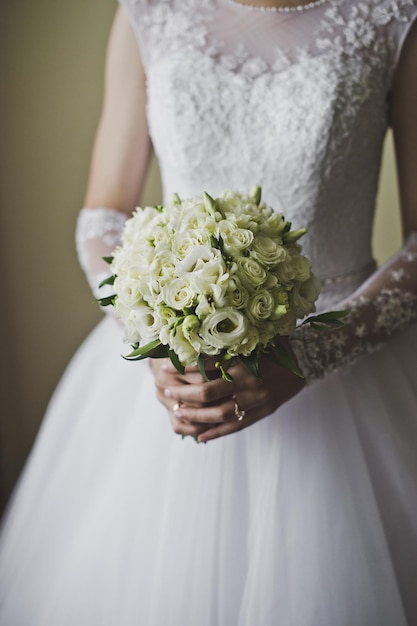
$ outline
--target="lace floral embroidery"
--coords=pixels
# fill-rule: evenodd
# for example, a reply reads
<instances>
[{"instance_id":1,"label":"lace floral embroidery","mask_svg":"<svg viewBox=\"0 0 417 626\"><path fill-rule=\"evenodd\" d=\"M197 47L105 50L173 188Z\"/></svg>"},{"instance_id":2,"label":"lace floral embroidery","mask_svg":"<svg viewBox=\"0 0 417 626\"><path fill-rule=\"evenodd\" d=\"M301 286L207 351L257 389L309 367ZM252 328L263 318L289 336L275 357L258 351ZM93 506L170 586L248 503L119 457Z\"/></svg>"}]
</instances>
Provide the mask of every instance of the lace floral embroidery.
<instances>
[{"instance_id":1,"label":"lace floral embroidery","mask_svg":"<svg viewBox=\"0 0 417 626\"><path fill-rule=\"evenodd\" d=\"M300 366L308 382L352 364L361 357L379 350L392 335L404 330L417 321L417 234L413 234L408 240L402 251L390 261L387 267L376 274L374 279L363 288L359 294L344 302L343 306L350 310L346 327L339 331L321 333L307 326L299 328L290 341ZM380 285L380 289L375 291L375 284Z\"/></svg>"},{"instance_id":2,"label":"lace floral embroidery","mask_svg":"<svg viewBox=\"0 0 417 626\"><path fill-rule=\"evenodd\" d=\"M76 235L76 247L80 264L86 275L89 284L96 297L110 295L109 287L98 288L99 283L111 274L107 264L103 261L103 257L110 256L120 239L128 215L110 208L83 208L80 212L77 222Z\"/></svg>"}]
</instances>

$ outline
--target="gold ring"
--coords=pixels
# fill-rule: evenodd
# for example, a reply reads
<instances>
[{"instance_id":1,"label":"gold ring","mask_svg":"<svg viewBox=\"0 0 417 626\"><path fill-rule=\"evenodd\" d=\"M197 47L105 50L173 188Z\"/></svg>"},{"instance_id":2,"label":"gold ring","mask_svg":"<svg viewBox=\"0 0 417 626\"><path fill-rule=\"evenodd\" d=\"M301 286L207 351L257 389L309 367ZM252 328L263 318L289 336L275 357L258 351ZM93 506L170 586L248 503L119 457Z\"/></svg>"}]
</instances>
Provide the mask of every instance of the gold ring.
<instances>
[{"instance_id":1,"label":"gold ring","mask_svg":"<svg viewBox=\"0 0 417 626\"><path fill-rule=\"evenodd\" d=\"M235 396L233 397L234 405L234 413L238 421L242 421L244 418L246 414L246 412L240 408L236 400Z\"/></svg>"},{"instance_id":2,"label":"gold ring","mask_svg":"<svg viewBox=\"0 0 417 626\"><path fill-rule=\"evenodd\" d=\"M182 405L182 403L183 402L179 401L175 403L172 409L172 410L174 413L179 410L179 409Z\"/></svg>"}]
</instances>

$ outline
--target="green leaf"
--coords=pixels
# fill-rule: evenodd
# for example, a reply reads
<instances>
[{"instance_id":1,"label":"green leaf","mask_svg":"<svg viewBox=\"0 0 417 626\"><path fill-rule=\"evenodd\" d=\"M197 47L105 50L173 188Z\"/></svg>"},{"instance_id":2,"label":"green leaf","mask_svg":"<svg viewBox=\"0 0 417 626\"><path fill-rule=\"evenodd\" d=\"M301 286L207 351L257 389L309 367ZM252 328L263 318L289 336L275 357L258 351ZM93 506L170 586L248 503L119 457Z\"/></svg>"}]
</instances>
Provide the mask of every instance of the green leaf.
<instances>
[{"instance_id":1,"label":"green leaf","mask_svg":"<svg viewBox=\"0 0 417 626\"><path fill-rule=\"evenodd\" d=\"M310 320L308 319L312 319L315 321L325 321L337 319L340 319L347 316L348 315L350 311L348 310L340 310L338 311L333 311L327 312L313 316L309 317L306 321Z\"/></svg>"},{"instance_id":2,"label":"green leaf","mask_svg":"<svg viewBox=\"0 0 417 626\"><path fill-rule=\"evenodd\" d=\"M258 353L255 349L249 356L239 355L239 359L246 368L258 381L262 382L259 366L259 357Z\"/></svg>"},{"instance_id":3,"label":"green leaf","mask_svg":"<svg viewBox=\"0 0 417 626\"><path fill-rule=\"evenodd\" d=\"M113 261L114 257L112 256L105 256L101 258L108 264L111 264Z\"/></svg>"},{"instance_id":4,"label":"green leaf","mask_svg":"<svg viewBox=\"0 0 417 626\"><path fill-rule=\"evenodd\" d=\"M221 373L221 378L227 382L233 382L233 377L227 372L227 368L223 365L221 361L216 361L215 366Z\"/></svg>"},{"instance_id":5,"label":"green leaf","mask_svg":"<svg viewBox=\"0 0 417 626\"><path fill-rule=\"evenodd\" d=\"M179 359L177 354L172 350L168 348L168 356L176 369L181 375L185 374L185 368L184 366Z\"/></svg>"},{"instance_id":6,"label":"green leaf","mask_svg":"<svg viewBox=\"0 0 417 626\"><path fill-rule=\"evenodd\" d=\"M113 285L115 281L116 277L115 275L112 275L107 278L101 281L98 287L100 288L106 285Z\"/></svg>"},{"instance_id":7,"label":"green leaf","mask_svg":"<svg viewBox=\"0 0 417 626\"><path fill-rule=\"evenodd\" d=\"M198 357L197 361L197 365L199 370L202 377L205 382L211 382L211 380L207 375L205 367L205 359L204 357L201 353Z\"/></svg>"},{"instance_id":8,"label":"green leaf","mask_svg":"<svg viewBox=\"0 0 417 626\"><path fill-rule=\"evenodd\" d=\"M160 348L164 344L162 344L159 339L151 342L143 346L141 346L134 350L129 354L123 357L124 359L129 360L140 360L148 357L152 357L153 353L158 353ZM166 346L162 347L166 350Z\"/></svg>"},{"instance_id":9,"label":"green leaf","mask_svg":"<svg viewBox=\"0 0 417 626\"><path fill-rule=\"evenodd\" d=\"M113 294L113 295L106 297L96 299L96 302L100 304L100 306L104 307L106 306L113 305L116 297L116 294Z\"/></svg>"},{"instance_id":10,"label":"green leaf","mask_svg":"<svg viewBox=\"0 0 417 626\"><path fill-rule=\"evenodd\" d=\"M279 362L277 363L292 371L295 375L301 378L305 378L298 367L292 355L280 341L276 339L272 349L272 354L278 358ZM270 358L270 355L266 355Z\"/></svg>"},{"instance_id":11,"label":"green leaf","mask_svg":"<svg viewBox=\"0 0 417 626\"><path fill-rule=\"evenodd\" d=\"M349 314L350 310L344 310L342 311L333 311L320 314L315 316L311 316L304 320L301 325L310 324L312 328L319 330L338 329L342 328L348 324L342 320Z\"/></svg>"}]
</instances>

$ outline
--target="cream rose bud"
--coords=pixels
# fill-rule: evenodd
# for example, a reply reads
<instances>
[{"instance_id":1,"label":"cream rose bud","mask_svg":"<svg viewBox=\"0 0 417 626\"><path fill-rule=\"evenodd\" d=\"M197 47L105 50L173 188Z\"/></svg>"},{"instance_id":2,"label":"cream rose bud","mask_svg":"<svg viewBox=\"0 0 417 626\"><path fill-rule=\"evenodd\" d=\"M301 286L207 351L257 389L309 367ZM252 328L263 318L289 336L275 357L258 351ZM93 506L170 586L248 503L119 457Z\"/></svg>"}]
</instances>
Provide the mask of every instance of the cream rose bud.
<instances>
[{"instance_id":1,"label":"cream rose bud","mask_svg":"<svg viewBox=\"0 0 417 626\"><path fill-rule=\"evenodd\" d=\"M302 282L308 280L310 276L311 272L311 265L309 260L303 255L298 254L291 257L291 265L293 269L295 279Z\"/></svg>"},{"instance_id":2,"label":"cream rose bud","mask_svg":"<svg viewBox=\"0 0 417 626\"><path fill-rule=\"evenodd\" d=\"M206 343L220 350L224 348L236 348L241 344L244 339L248 329L248 324L247 320L241 312L231 308L226 308L221 310L215 311L209 314L202 322L199 334Z\"/></svg>"},{"instance_id":3,"label":"cream rose bud","mask_svg":"<svg viewBox=\"0 0 417 626\"><path fill-rule=\"evenodd\" d=\"M169 345L172 350L176 353L181 363L192 366L196 364L199 353L194 348L184 334L181 323L169 329L164 328L160 335L161 340L165 345Z\"/></svg>"},{"instance_id":4,"label":"cream rose bud","mask_svg":"<svg viewBox=\"0 0 417 626\"><path fill-rule=\"evenodd\" d=\"M183 321L181 325L184 336L198 354L202 351L202 341L199 336L198 332L200 328L200 321L196 315L188 315Z\"/></svg>"},{"instance_id":5,"label":"cream rose bud","mask_svg":"<svg viewBox=\"0 0 417 626\"><path fill-rule=\"evenodd\" d=\"M248 308L247 306L248 314L255 320L264 320L270 317L274 310L275 303L274 298L270 292L266 290L259 290L252 295L249 301Z\"/></svg>"},{"instance_id":6,"label":"cream rose bud","mask_svg":"<svg viewBox=\"0 0 417 626\"><path fill-rule=\"evenodd\" d=\"M196 294L190 285L189 277L186 276L174 279L168 282L162 287L161 294L161 300L169 307L176 310L181 310L193 306L194 302L196 298Z\"/></svg>"},{"instance_id":7,"label":"cream rose bud","mask_svg":"<svg viewBox=\"0 0 417 626\"><path fill-rule=\"evenodd\" d=\"M281 244L280 240L273 239L269 237L258 235L254 240L252 246L251 256L264 265L270 266L274 266L285 260L287 253L285 249Z\"/></svg>"},{"instance_id":8,"label":"cream rose bud","mask_svg":"<svg viewBox=\"0 0 417 626\"><path fill-rule=\"evenodd\" d=\"M244 286L254 288L263 284L267 277L267 272L257 260L249 257L242 257L237 260L238 270L238 274Z\"/></svg>"}]
</instances>

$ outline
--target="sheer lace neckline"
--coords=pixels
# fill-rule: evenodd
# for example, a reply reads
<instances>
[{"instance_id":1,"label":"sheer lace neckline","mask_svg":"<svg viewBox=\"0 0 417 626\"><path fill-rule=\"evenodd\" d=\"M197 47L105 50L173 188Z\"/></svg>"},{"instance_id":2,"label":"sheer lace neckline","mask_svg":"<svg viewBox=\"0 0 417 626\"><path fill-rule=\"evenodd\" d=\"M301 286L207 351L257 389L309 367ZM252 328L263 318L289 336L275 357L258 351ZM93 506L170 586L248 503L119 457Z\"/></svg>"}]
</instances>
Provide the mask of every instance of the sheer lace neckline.
<instances>
[{"instance_id":1,"label":"sheer lace neckline","mask_svg":"<svg viewBox=\"0 0 417 626\"><path fill-rule=\"evenodd\" d=\"M286 13L294 13L315 8L322 5L326 3L329 3L333 0L314 0L303 5L288 6L278 7L263 5L246 4L240 0L224 0L227 4L236 6L237 7L254 11L268 11Z\"/></svg>"}]
</instances>

